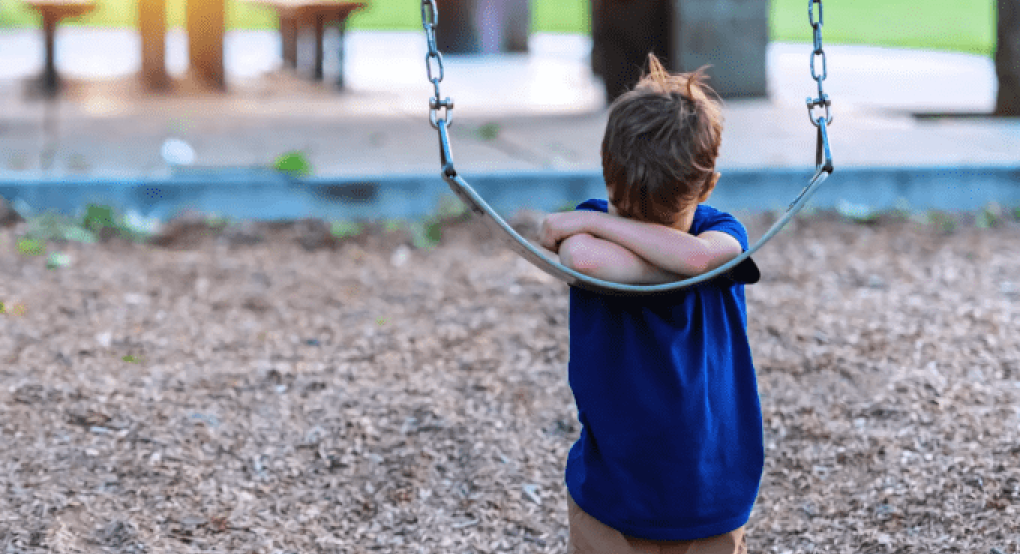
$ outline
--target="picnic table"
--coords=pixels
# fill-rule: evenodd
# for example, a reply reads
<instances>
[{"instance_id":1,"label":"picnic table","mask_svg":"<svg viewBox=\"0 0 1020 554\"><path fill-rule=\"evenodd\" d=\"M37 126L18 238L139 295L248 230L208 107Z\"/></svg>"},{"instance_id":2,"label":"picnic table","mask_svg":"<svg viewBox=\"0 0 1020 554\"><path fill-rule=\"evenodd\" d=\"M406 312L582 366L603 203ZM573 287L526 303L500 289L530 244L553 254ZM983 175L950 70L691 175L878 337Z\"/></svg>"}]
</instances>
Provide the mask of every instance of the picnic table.
<instances>
[{"instance_id":1,"label":"picnic table","mask_svg":"<svg viewBox=\"0 0 1020 554\"><path fill-rule=\"evenodd\" d=\"M343 58L343 45L347 19L353 12L366 7L366 2L325 0L244 0L254 4L269 8L275 11L278 17L282 46L282 55L285 67L297 68L297 44L298 34L302 28L312 28L315 39L315 58L313 78L317 80L323 80L323 36L326 25L336 23L340 34L340 74L337 85L342 89L344 85Z\"/></svg>"},{"instance_id":2,"label":"picnic table","mask_svg":"<svg viewBox=\"0 0 1020 554\"><path fill-rule=\"evenodd\" d=\"M27 4L41 15L45 47L45 62L44 69L41 79L41 88L44 93L50 95L55 94L59 88L59 78L55 63L55 33L57 25L64 19L70 17L76 17L93 11L96 7L96 0L26 0Z\"/></svg>"}]
</instances>

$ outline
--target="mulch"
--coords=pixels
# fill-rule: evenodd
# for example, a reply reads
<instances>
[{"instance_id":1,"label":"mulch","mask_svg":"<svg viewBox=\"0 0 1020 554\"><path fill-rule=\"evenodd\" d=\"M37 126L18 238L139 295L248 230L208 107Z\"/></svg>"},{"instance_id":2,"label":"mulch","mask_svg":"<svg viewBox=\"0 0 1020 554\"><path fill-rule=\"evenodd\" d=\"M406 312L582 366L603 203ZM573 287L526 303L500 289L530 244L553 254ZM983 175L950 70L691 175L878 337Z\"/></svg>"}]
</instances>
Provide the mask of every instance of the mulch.
<instances>
[{"instance_id":1,"label":"mulch","mask_svg":"<svg viewBox=\"0 0 1020 554\"><path fill-rule=\"evenodd\" d=\"M190 240L141 245L115 239L96 245L50 245L72 256L70 267L48 271L45 258L21 256L13 245L24 224L0 231L0 552L231 552L565 553L567 532L563 463L579 429L567 380L567 289L509 252L475 220L447 225L439 247L415 250L403 233L378 227L346 241L308 241L309 225L267 225L237 233L190 233ZM1015 221L985 230L963 222L952 230L889 217L865 226L822 213L798 218L757 255L764 281L748 288L750 338L760 379L767 461L760 496L747 530L751 552L917 553L940 552L1015 554L1020 550L1020 233ZM762 232L765 216L747 216L752 235ZM517 224L533 231L535 222L522 217Z\"/></svg>"}]
</instances>

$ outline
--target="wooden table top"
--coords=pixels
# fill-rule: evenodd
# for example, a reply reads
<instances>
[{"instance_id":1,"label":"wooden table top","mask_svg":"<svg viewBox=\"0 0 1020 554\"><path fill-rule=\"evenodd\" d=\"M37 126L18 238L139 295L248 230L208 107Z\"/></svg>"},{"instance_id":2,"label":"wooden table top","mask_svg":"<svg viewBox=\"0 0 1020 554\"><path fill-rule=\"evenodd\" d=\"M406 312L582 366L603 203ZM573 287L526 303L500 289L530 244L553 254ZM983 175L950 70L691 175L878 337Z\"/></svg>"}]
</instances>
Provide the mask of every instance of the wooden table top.
<instances>
[{"instance_id":1,"label":"wooden table top","mask_svg":"<svg viewBox=\"0 0 1020 554\"><path fill-rule=\"evenodd\" d=\"M95 8L97 4L95 0L24 0L27 4L36 9L53 8L59 8L68 7L72 8L76 7L81 8Z\"/></svg>"},{"instance_id":2,"label":"wooden table top","mask_svg":"<svg viewBox=\"0 0 1020 554\"><path fill-rule=\"evenodd\" d=\"M95 9L97 6L96 0L24 0L31 8L44 14L53 14L62 17L85 14Z\"/></svg>"},{"instance_id":3,"label":"wooden table top","mask_svg":"<svg viewBox=\"0 0 1020 554\"><path fill-rule=\"evenodd\" d=\"M274 9L282 16L296 16L302 18L315 15L325 15L335 19L343 19L356 10L368 7L366 2L354 2L330 0L244 0L246 2Z\"/></svg>"},{"instance_id":4,"label":"wooden table top","mask_svg":"<svg viewBox=\"0 0 1020 554\"><path fill-rule=\"evenodd\" d=\"M367 2L327 0L244 0L250 3L257 4L278 9L306 9L329 10L354 10L363 8L367 6Z\"/></svg>"}]
</instances>

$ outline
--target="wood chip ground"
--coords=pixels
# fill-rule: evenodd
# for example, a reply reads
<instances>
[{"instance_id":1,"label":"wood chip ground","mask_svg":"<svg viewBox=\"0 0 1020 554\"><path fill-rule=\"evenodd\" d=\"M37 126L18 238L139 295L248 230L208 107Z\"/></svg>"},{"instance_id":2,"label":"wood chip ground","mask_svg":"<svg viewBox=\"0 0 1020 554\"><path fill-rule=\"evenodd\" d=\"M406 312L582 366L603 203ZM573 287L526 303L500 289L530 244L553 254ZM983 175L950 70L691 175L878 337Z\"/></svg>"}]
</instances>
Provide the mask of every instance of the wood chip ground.
<instances>
[{"instance_id":1,"label":"wood chip ground","mask_svg":"<svg viewBox=\"0 0 1020 554\"><path fill-rule=\"evenodd\" d=\"M110 243L56 246L73 257L70 267L48 271L45 258L20 256L14 247L17 229L0 229L0 501L0 553L83 552L151 553L565 553L567 531L563 463L579 429L567 379L567 289L510 253L474 220L446 228L443 243L434 249L411 249L402 235L377 231L337 244L308 243L294 227L267 228L263 242L197 236L189 247ZM987 230L961 224L951 235L906 219L861 225L818 214L798 219L757 255L764 282L748 288L750 338L760 379L767 461L759 499L747 530L752 553L945 553L1018 554L1020 545L1020 231L1015 222ZM748 217L753 236L765 230L759 217Z\"/></svg>"}]
</instances>

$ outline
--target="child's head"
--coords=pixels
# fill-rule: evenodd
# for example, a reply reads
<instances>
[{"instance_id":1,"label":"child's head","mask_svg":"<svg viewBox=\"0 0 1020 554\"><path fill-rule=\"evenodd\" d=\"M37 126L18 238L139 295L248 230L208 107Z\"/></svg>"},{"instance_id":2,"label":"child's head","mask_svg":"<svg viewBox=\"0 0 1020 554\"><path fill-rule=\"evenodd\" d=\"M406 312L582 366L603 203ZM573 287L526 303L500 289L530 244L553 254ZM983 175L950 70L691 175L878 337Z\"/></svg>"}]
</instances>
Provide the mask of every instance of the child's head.
<instances>
[{"instance_id":1,"label":"child's head","mask_svg":"<svg viewBox=\"0 0 1020 554\"><path fill-rule=\"evenodd\" d=\"M649 54L650 71L637 84L634 89L622 95L612 104L602 145L603 173L611 202L621 216L671 226L675 225L686 211L709 197L718 176L714 168L721 141L722 121L721 107L712 90L705 85L702 70L687 74L669 74L654 55Z\"/></svg>"}]
</instances>

